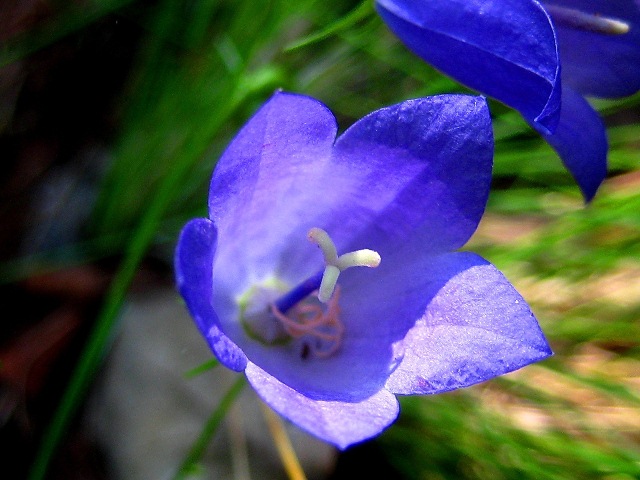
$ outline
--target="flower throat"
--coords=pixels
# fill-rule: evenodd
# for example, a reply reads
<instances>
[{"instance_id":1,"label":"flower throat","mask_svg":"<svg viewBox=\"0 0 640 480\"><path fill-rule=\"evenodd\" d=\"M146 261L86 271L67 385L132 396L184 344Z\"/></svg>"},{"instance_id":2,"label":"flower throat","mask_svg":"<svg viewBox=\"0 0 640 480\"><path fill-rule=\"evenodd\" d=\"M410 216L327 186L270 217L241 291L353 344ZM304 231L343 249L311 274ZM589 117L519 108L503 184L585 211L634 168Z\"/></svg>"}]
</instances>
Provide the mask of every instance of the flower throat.
<instances>
[{"instance_id":1,"label":"flower throat","mask_svg":"<svg viewBox=\"0 0 640 480\"><path fill-rule=\"evenodd\" d=\"M267 345L277 345L287 343L293 339L301 339L301 347L300 356L304 359L310 355L321 358L330 356L340 348L344 331L344 327L341 321L339 304L340 288L337 283L340 273L348 268L358 266L374 268L380 264L381 258L377 252L367 249L349 252L338 256L335 244L326 232L319 228L312 228L307 235L308 240L315 244L321 249L325 264L324 270L312 276L287 292L285 287L281 282L271 281L259 286L254 286L239 299L241 322L250 337Z\"/></svg>"}]
</instances>

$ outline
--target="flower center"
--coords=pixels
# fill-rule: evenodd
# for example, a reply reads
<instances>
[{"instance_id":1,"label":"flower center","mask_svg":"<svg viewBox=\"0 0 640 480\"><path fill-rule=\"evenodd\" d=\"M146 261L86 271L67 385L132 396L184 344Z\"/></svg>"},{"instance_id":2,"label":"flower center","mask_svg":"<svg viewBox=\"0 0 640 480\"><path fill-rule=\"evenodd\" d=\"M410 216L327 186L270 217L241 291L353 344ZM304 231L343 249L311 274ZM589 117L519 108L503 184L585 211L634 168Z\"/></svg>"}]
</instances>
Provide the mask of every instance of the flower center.
<instances>
[{"instance_id":1,"label":"flower center","mask_svg":"<svg viewBox=\"0 0 640 480\"><path fill-rule=\"evenodd\" d=\"M283 283L275 280L253 287L239 299L241 321L247 333L250 337L267 345L280 345L293 340L299 340L300 355L303 359L311 355L318 357L328 357L340 348L344 331L344 327L340 319L339 299L340 291L337 281L342 271L354 266L376 267L381 263L380 255L375 251L366 249L349 252L339 256L334 243L326 232L319 228L313 228L308 232L307 239L319 246L324 256L325 268L287 292Z\"/></svg>"},{"instance_id":2,"label":"flower center","mask_svg":"<svg viewBox=\"0 0 640 480\"><path fill-rule=\"evenodd\" d=\"M556 24L575 29L608 35L617 35L629 33L630 28L629 24L620 20L606 17L599 14L592 14L570 8L553 5L545 5L545 8Z\"/></svg>"}]
</instances>

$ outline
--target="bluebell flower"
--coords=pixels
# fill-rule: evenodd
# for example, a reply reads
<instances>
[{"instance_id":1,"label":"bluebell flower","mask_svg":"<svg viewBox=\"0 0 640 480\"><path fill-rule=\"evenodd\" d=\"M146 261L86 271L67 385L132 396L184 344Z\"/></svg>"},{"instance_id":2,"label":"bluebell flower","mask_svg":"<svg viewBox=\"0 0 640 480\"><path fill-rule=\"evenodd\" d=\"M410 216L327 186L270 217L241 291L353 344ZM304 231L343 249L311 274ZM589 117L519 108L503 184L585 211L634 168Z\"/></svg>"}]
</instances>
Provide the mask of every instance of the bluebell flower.
<instances>
[{"instance_id":1,"label":"bluebell flower","mask_svg":"<svg viewBox=\"0 0 640 480\"><path fill-rule=\"evenodd\" d=\"M328 108L310 97L278 92L252 117L227 148L216 167L210 186L208 218L192 219L181 232L175 261L177 284L198 327L218 360L232 370L243 372L259 396L277 412L314 435L341 448L377 435L395 420L399 408L396 395L440 393L481 382L550 356L551 351L528 305L496 268L472 252L453 252L463 246L475 230L485 208L491 177L493 141L487 103L481 96L449 95L411 100L369 114L336 139L336 121Z\"/></svg>"},{"instance_id":2,"label":"bluebell flower","mask_svg":"<svg viewBox=\"0 0 640 480\"><path fill-rule=\"evenodd\" d=\"M586 200L592 199L606 175L608 146L605 129L599 116L583 96L614 98L630 95L640 89L640 5L637 0L499 0L376 0L377 11L394 33L418 56L461 83L492 97L519 111L556 151L578 184Z\"/></svg>"}]
</instances>

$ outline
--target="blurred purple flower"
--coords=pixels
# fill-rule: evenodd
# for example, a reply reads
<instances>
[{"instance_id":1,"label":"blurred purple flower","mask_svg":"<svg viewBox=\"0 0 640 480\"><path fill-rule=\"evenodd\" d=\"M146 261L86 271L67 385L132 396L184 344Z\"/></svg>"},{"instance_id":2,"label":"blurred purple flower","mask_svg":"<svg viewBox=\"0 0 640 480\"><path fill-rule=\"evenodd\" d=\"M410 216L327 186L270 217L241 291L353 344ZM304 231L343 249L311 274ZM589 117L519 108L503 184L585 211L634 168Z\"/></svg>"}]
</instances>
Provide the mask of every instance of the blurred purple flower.
<instances>
[{"instance_id":1,"label":"blurred purple flower","mask_svg":"<svg viewBox=\"0 0 640 480\"><path fill-rule=\"evenodd\" d=\"M484 259L470 252L456 252L474 232L483 213L490 185L493 147L490 118L484 98L455 94L412 100L377 111L361 119L336 140L336 122L328 108L310 97L278 92L248 122L225 151L215 170L210 187L209 218L190 220L181 233L176 254L176 282L197 325L219 361L232 370L243 371L260 397L280 414L315 435L342 448L376 435L392 423L398 414L397 394L432 394L465 387L517 369L551 355L551 351L528 305L498 270Z\"/></svg>"},{"instance_id":2,"label":"blurred purple flower","mask_svg":"<svg viewBox=\"0 0 640 480\"><path fill-rule=\"evenodd\" d=\"M605 177L607 169L607 142L605 129L599 116L582 96L613 98L630 95L640 89L640 3L636 0L552 0L539 2L534 0L376 0L377 11L392 31L417 55L451 77L518 110L556 151L580 187L586 200L591 200Z\"/></svg>"}]
</instances>

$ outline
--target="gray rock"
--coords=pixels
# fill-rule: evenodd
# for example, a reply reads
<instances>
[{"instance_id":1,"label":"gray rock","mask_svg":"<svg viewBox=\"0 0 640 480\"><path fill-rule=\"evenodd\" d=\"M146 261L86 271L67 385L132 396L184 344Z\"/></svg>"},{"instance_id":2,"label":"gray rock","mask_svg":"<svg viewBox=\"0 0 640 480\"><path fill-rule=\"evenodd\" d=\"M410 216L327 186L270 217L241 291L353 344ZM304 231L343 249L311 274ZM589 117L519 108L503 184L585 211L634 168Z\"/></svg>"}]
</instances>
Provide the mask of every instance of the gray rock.
<instances>
[{"instance_id":1,"label":"gray rock","mask_svg":"<svg viewBox=\"0 0 640 480\"><path fill-rule=\"evenodd\" d=\"M122 314L119 330L100 379L92 394L87 410L89 428L106 454L113 478L131 480L171 479L211 413L239 375L220 366L188 380L184 373L212 358L211 353L192 322L178 294L169 290L132 296ZM193 478L222 479L287 479L260 408L260 401L251 388L247 385L218 430L202 461L201 468ZM287 429L304 470L309 479L324 479L331 472L336 456L335 449L289 424Z\"/></svg>"}]
</instances>

